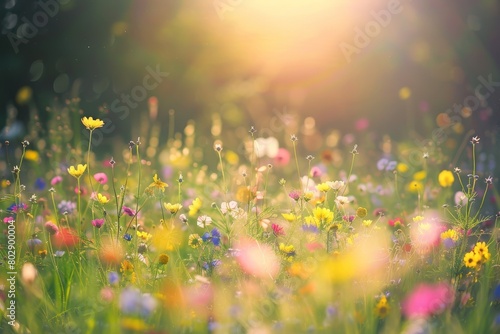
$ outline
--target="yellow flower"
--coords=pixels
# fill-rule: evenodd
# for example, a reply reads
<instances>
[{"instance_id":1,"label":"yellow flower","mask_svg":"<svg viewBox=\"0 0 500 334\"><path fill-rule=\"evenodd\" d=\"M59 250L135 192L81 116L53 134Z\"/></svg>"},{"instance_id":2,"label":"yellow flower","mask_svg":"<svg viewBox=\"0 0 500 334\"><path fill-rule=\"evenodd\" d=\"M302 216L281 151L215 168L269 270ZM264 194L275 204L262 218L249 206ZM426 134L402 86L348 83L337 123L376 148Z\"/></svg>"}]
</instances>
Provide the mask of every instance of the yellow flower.
<instances>
[{"instance_id":1,"label":"yellow flower","mask_svg":"<svg viewBox=\"0 0 500 334\"><path fill-rule=\"evenodd\" d=\"M155 174L153 178L153 182L149 185L149 187L158 189L164 192L166 187L168 187L168 184L160 180L162 179L158 178L157 174Z\"/></svg>"},{"instance_id":2,"label":"yellow flower","mask_svg":"<svg viewBox=\"0 0 500 334\"><path fill-rule=\"evenodd\" d=\"M308 225L319 226L320 222L316 217L312 216L306 216L305 219L306 224Z\"/></svg>"},{"instance_id":3,"label":"yellow flower","mask_svg":"<svg viewBox=\"0 0 500 334\"><path fill-rule=\"evenodd\" d=\"M123 329L132 331L137 332L143 332L148 328L144 320L137 318L125 318L121 320L121 326Z\"/></svg>"},{"instance_id":4,"label":"yellow flower","mask_svg":"<svg viewBox=\"0 0 500 334\"><path fill-rule=\"evenodd\" d=\"M314 194L311 192L305 192L303 196L304 201L308 202L309 201L313 198Z\"/></svg>"},{"instance_id":5,"label":"yellow flower","mask_svg":"<svg viewBox=\"0 0 500 334\"><path fill-rule=\"evenodd\" d=\"M120 272L125 273L129 272L133 272L134 270L134 266L130 261L126 260L124 260L121 264Z\"/></svg>"},{"instance_id":6,"label":"yellow flower","mask_svg":"<svg viewBox=\"0 0 500 334\"><path fill-rule=\"evenodd\" d=\"M362 207L359 207L356 211L356 215L361 218L364 218L367 214L367 209Z\"/></svg>"},{"instance_id":7,"label":"yellow flower","mask_svg":"<svg viewBox=\"0 0 500 334\"><path fill-rule=\"evenodd\" d=\"M164 207L172 214L176 214L182 207L182 205L178 203L174 204L168 203L164 203Z\"/></svg>"},{"instance_id":8,"label":"yellow flower","mask_svg":"<svg viewBox=\"0 0 500 334\"><path fill-rule=\"evenodd\" d=\"M73 166L71 166L67 169L69 174L77 179L81 177L85 171L87 167L87 165L78 164L76 168Z\"/></svg>"},{"instance_id":9,"label":"yellow flower","mask_svg":"<svg viewBox=\"0 0 500 334\"><path fill-rule=\"evenodd\" d=\"M100 204L105 204L109 202L109 200L106 196L101 194L102 193L98 193L97 195L97 199Z\"/></svg>"},{"instance_id":10,"label":"yellow flower","mask_svg":"<svg viewBox=\"0 0 500 334\"><path fill-rule=\"evenodd\" d=\"M477 242L474 248L474 253L481 255L482 259L483 259L486 261L490 258L491 254L490 254L487 246L485 242Z\"/></svg>"},{"instance_id":11,"label":"yellow flower","mask_svg":"<svg viewBox=\"0 0 500 334\"><path fill-rule=\"evenodd\" d=\"M325 193L331 189L328 183L327 182L323 182L325 183L318 184L316 187L317 190L321 192L325 192Z\"/></svg>"},{"instance_id":12,"label":"yellow flower","mask_svg":"<svg viewBox=\"0 0 500 334\"><path fill-rule=\"evenodd\" d=\"M152 236L152 235L146 232L141 231L137 231L137 236L138 238L143 240L144 241L148 241Z\"/></svg>"},{"instance_id":13,"label":"yellow flower","mask_svg":"<svg viewBox=\"0 0 500 334\"><path fill-rule=\"evenodd\" d=\"M423 184L421 182L417 181L413 181L409 183L407 188L408 190L409 191L414 193L419 192L423 190Z\"/></svg>"},{"instance_id":14,"label":"yellow flower","mask_svg":"<svg viewBox=\"0 0 500 334\"><path fill-rule=\"evenodd\" d=\"M95 119L95 120L91 117L83 117L81 120L83 124L88 130L92 131L98 128L101 128L104 124L104 122L103 121L99 119Z\"/></svg>"},{"instance_id":15,"label":"yellow flower","mask_svg":"<svg viewBox=\"0 0 500 334\"><path fill-rule=\"evenodd\" d=\"M378 317L383 318L385 318L388 314L390 310L390 306L388 304L387 300L385 296L382 296L378 303L376 304L375 309L375 313Z\"/></svg>"},{"instance_id":16,"label":"yellow flower","mask_svg":"<svg viewBox=\"0 0 500 334\"><path fill-rule=\"evenodd\" d=\"M424 220L424 217L419 215L416 216L412 218L413 222L418 222Z\"/></svg>"},{"instance_id":17,"label":"yellow flower","mask_svg":"<svg viewBox=\"0 0 500 334\"><path fill-rule=\"evenodd\" d=\"M457 241L459 238L459 236L456 230L450 229L446 230L448 231L442 232L440 236L442 240L449 239L454 240L452 241Z\"/></svg>"},{"instance_id":18,"label":"yellow flower","mask_svg":"<svg viewBox=\"0 0 500 334\"><path fill-rule=\"evenodd\" d=\"M397 166L397 171L400 173L404 173L408 171L409 169L408 165L407 165L403 163L399 163Z\"/></svg>"},{"instance_id":19,"label":"yellow flower","mask_svg":"<svg viewBox=\"0 0 500 334\"><path fill-rule=\"evenodd\" d=\"M454 180L454 176L452 172L448 170L442 170L438 176L438 180L439 184L443 187L449 187L453 184Z\"/></svg>"},{"instance_id":20,"label":"yellow flower","mask_svg":"<svg viewBox=\"0 0 500 334\"><path fill-rule=\"evenodd\" d=\"M196 248L200 246L203 242L203 241L199 235L197 234L191 234L189 237L188 241L188 245L193 248Z\"/></svg>"},{"instance_id":21,"label":"yellow flower","mask_svg":"<svg viewBox=\"0 0 500 334\"><path fill-rule=\"evenodd\" d=\"M416 181L421 181L425 179L427 175L426 171L422 170L423 171L419 171L415 173L414 172L413 179Z\"/></svg>"},{"instance_id":22,"label":"yellow flower","mask_svg":"<svg viewBox=\"0 0 500 334\"><path fill-rule=\"evenodd\" d=\"M169 261L169 256L166 254L160 254L159 257L159 263L163 265L166 265Z\"/></svg>"},{"instance_id":23,"label":"yellow flower","mask_svg":"<svg viewBox=\"0 0 500 334\"><path fill-rule=\"evenodd\" d=\"M286 260L290 262L292 262L296 254L295 249L293 245L285 245L284 243L280 243L279 248L280 251L285 259Z\"/></svg>"},{"instance_id":24,"label":"yellow flower","mask_svg":"<svg viewBox=\"0 0 500 334\"><path fill-rule=\"evenodd\" d=\"M40 157L38 152L34 150L26 150L24 158L27 160L36 162L40 160L39 159Z\"/></svg>"},{"instance_id":25,"label":"yellow flower","mask_svg":"<svg viewBox=\"0 0 500 334\"><path fill-rule=\"evenodd\" d=\"M482 258L482 256L481 255L476 253L473 251L466 253L464 257L464 262L466 267L475 268L479 261L480 262Z\"/></svg>"},{"instance_id":26,"label":"yellow flower","mask_svg":"<svg viewBox=\"0 0 500 334\"><path fill-rule=\"evenodd\" d=\"M189 207L189 216L194 216L197 214L201 207L202 203L200 199L198 198L196 198Z\"/></svg>"},{"instance_id":27,"label":"yellow flower","mask_svg":"<svg viewBox=\"0 0 500 334\"><path fill-rule=\"evenodd\" d=\"M315 218L319 221L323 223L329 223L333 221L334 216L332 211L327 208L315 207L317 208L313 209L313 214Z\"/></svg>"},{"instance_id":28,"label":"yellow flower","mask_svg":"<svg viewBox=\"0 0 500 334\"><path fill-rule=\"evenodd\" d=\"M368 227L371 226L372 222L372 220L363 220L362 224L364 227Z\"/></svg>"},{"instance_id":29,"label":"yellow flower","mask_svg":"<svg viewBox=\"0 0 500 334\"><path fill-rule=\"evenodd\" d=\"M289 222L291 222L295 221L297 217L296 216L295 214L291 213L282 213L283 218Z\"/></svg>"}]
</instances>

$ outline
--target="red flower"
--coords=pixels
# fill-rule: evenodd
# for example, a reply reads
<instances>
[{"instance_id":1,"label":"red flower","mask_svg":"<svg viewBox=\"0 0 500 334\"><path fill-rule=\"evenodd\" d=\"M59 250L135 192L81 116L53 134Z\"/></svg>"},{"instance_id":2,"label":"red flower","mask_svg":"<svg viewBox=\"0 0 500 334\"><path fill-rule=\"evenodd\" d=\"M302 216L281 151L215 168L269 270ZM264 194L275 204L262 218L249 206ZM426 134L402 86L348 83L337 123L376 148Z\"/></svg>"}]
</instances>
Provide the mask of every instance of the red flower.
<instances>
[{"instance_id":1,"label":"red flower","mask_svg":"<svg viewBox=\"0 0 500 334\"><path fill-rule=\"evenodd\" d=\"M64 227L59 229L57 233L53 235L52 240L53 245L57 248L71 248L75 246L79 241L79 238L74 230L71 229L66 227Z\"/></svg>"},{"instance_id":2,"label":"red flower","mask_svg":"<svg viewBox=\"0 0 500 334\"><path fill-rule=\"evenodd\" d=\"M403 226L404 226L404 224L403 219L402 219L398 217L388 221L388 225L395 228L399 228Z\"/></svg>"}]
</instances>

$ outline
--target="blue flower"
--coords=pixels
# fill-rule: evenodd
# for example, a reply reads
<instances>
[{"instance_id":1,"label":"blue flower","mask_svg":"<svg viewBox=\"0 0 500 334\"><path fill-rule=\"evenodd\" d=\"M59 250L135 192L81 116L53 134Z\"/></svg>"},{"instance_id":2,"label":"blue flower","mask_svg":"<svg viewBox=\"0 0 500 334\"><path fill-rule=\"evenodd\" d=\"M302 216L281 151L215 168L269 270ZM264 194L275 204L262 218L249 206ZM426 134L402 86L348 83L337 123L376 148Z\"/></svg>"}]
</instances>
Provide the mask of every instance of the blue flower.
<instances>
[{"instance_id":1,"label":"blue flower","mask_svg":"<svg viewBox=\"0 0 500 334\"><path fill-rule=\"evenodd\" d=\"M113 271L108 273L108 280L110 284L114 285L114 284L118 283L119 277L118 273Z\"/></svg>"},{"instance_id":2,"label":"blue flower","mask_svg":"<svg viewBox=\"0 0 500 334\"><path fill-rule=\"evenodd\" d=\"M123 237L125 240L130 241L132 240L132 235L128 233L126 233Z\"/></svg>"},{"instance_id":3,"label":"blue flower","mask_svg":"<svg viewBox=\"0 0 500 334\"><path fill-rule=\"evenodd\" d=\"M208 232L204 233L201 238L205 242L211 241L215 246L219 246L220 244L221 235L217 228L214 228L210 233Z\"/></svg>"},{"instance_id":4,"label":"blue flower","mask_svg":"<svg viewBox=\"0 0 500 334\"><path fill-rule=\"evenodd\" d=\"M500 301L500 284L497 284L497 285L494 291L493 295L493 299L496 301Z\"/></svg>"},{"instance_id":5,"label":"blue flower","mask_svg":"<svg viewBox=\"0 0 500 334\"><path fill-rule=\"evenodd\" d=\"M210 234L208 233L210 232L207 232L203 234L201 238L202 238L203 242L206 242L210 240L211 238Z\"/></svg>"},{"instance_id":6,"label":"blue flower","mask_svg":"<svg viewBox=\"0 0 500 334\"><path fill-rule=\"evenodd\" d=\"M34 187L35 185L35 189L40 191L46 188L46 183L43 178L40 177L36 179L35 182Z\"/></svg>"},{"instance_id":7,"label":"blue flower","mask_svg":"<svg viewBox=\"0 0 500 334\"><path fill-rule=\"evenodd\" d=\"M212 260L212 261L208 263L206 262L203 263L202 268L207 271L212 269L220 265L221 261L217 259L216 260Z\"/></svg>"}]
</instances>

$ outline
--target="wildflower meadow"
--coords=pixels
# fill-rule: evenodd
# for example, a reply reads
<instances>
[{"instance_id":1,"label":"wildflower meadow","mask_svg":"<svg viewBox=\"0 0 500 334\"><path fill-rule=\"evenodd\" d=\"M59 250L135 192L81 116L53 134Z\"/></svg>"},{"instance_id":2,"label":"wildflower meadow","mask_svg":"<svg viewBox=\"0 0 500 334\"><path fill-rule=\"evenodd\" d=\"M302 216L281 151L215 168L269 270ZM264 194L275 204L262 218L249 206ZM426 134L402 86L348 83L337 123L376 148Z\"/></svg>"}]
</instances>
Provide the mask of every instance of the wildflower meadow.
<instances>
[{"instance_id":1,"label":"wildflower meadow","mask_svg":"<svg viewBox=\"0 0 500 334\"><path fill-rule=\"evenodd\" d=\"M306 135L290 126L271 136L260 136L259 129L253 126L232 129L215 122L211 132L191 120L179 131L154 121L154 115L145 113L150 128L127 144L95 145L94 136L108 125L102 116L80 109L76 98L49 109L48 130L44 131L37 122L30 124L29 135L23 142L2 142L2 158L8 168L1 181L1 239L2 270L0 278L0 333L409 333L500 333L500 274L497 179L484 157L495 153L474 131L456 127L445 128L457 145L445 146L431 139L417 143L336 131L313 152L303 146ZM168 139L159 141L162 132Z\"/></svg>"}]
</instances>

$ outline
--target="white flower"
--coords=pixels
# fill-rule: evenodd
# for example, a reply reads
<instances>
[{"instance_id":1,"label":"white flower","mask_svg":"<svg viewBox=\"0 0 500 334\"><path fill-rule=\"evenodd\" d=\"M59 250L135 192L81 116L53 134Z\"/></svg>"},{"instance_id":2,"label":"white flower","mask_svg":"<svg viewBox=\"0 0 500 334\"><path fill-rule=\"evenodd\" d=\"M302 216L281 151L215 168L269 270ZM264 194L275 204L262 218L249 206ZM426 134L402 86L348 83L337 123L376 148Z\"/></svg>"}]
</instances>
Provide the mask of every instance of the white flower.
<instances>
[{"instance_id":1,"label":"white flower","mask_svg":"<svg viewBox=\"0 0 500 334\"><path fill-rule=\"evenodd\" d=\"M330 188L337 191L344 187L345 183L342 181L330 181L326 183L330 186Z\"/></svg>"},{"instance_id":2,"label":"white flower","mask_svg":"<svg viewBox=\"0 0 500 334\"><path fill-rule=\"evenodd\" d=\"M337 199L336 197L335 201L338 206L343 206L349 203L350 202L348 197L342 196L337 196Z\"/></svg>"},{"instance_id":3,"label":"white flower","mask_svg":"<svg viewBox=\"0 0 500 334\"><path fill-rule=\"evenodd\" d=\"M238 209L238 205L236 201L232 201L228 202L222 202L221 205L221 212L225 215L226 213L234 211Z\"/></svg>"},{"instance_id":4,"label":"white flower","mask_svg":"<svg viewBox=\"0 0 500 334\"><path fill-rule=\"evenodd\" d=\"M212 224L212 218L206 215L201 215L203 216L199 216L197 220L197 225L202 228L204 228Z\"/></svg>"},{"instance_id":5,"label":"white flower","mask_svg":"<svg viewBox=\"0 0 500 334\"><path fill-rule=\"evenodd\" d=\"M462 191L458 191L457 193L456 191L454 198L455 204L459 206L463 206L463 205L467 204L468 200L466 196Z\"/></svg>"},{"instance_id":6,"label":"white flower","mask_svg":"<svg viewBox=\"0 0 500 334\"><path fill-rule=\"evenodd\" d=\"M277 139L273 137L270 137L266 138L259 138L255 139L254 143L255 149L255 155L259 158L265 157L266 156L270 158L274 158L278 154L279 148L279 143Z\"/></svg>"}]
</instances>

